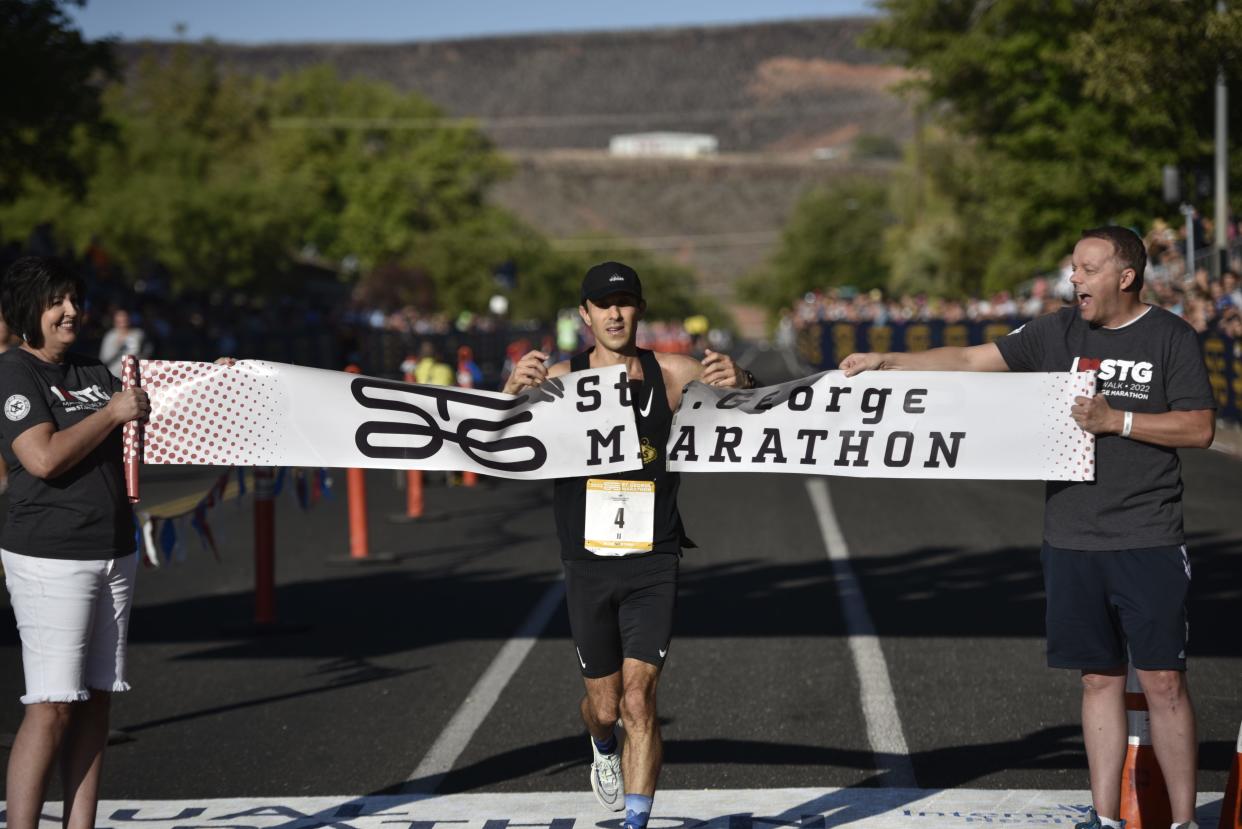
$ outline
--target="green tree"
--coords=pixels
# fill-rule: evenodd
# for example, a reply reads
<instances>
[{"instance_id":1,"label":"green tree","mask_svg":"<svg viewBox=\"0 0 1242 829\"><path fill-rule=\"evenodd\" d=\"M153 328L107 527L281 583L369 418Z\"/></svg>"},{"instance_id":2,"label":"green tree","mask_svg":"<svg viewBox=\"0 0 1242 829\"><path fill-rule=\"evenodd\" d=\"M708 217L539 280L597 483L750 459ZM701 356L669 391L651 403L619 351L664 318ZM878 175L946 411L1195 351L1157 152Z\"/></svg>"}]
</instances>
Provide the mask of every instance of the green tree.
<instances>
[{"instance_id":1,"label":"green tree","mask_svg":"<svg viewBox=\"0 0 1242 829\"><path fill-rule=\"evenodd\" d=\"M510 167L478 130L446 119L440 109L417 94L402 93L387 84L361 80L341 80L331 67L324 66L281 77L270 88L270 107L274 131L269 156L278 175L297 179L312 189L325 207L306 229L306 241L333 259L353 255L365 269L385 260L419 254L431 234L438 234L457 224L477 222L484 210L487 191Z\"/></svg>"},{"instance_id":2,"label":"green tree","mask_svg":"<svg viewBox=\"0 0 1242 829\"><path fill-rule=\"evenodd\" d=\"M314 67L269 81L224 71L209 45L147 56L133 68L126 84L111 84L103 97L105 116L116 128L113 142L79 131L73 146L72 162L89 173L80 198L51 182L32 180L23 196L0 208L0 223L10 235L22 235L41 222L55 220L59 235L79 248L96 236L125 265L157 260L170 268L176 289L229 286L270 291L291 289L292 263L300 257L334 268L376 302L433 304L441 310L483 312L499 287L493 275L501 263L513 263L520 278L510 297L514 315L553 319L558 309L572 303L589 256L556 252L539 233L488 201L489 190L511 167L479 130L450 118L426 99L374 81L341 79L330 66ZM631 257L653 289L655 316L679 316L697 304L690 271L635 252Z\"/></svg>"},{"instance_id":3,"label":"green tree","mask_svg":"<svg viewBox=\"0 0 1242 829\"><path fill-rule=\"evenodd\" d=\"M1241 10L1218 15L1209 0L1175 3L1152 0L994 0L882 0L886 13L867 36L868 44L897 51L920 76L911 86L940 122L970 141L988 175L980 192L994 246L987 258L984 286L1008 286L1053 263L1069 249L1081 229L1108 221L1138 225L1170 210L1161 200L1160 174L1164 163L1198 163L1210 149L1212 98L1217 64L1223 65L1230 78L1238 78L1237 35Z\"/></svg>"},{"instance_id":4,"label":"green tree","mask_svg":"<svg viewBox=\"0 0 1242 829\"><path fill-rule=\"evenodd\" d=\"M177 49L165 64L149 56L139 64L130 83L108 89L108 109L119 126L120 141L116 145L90 148L95 172L86 201L74 223L78 240L97 235L130 264L154 257L170 267L180 287L246 286L281 269L296 238L299 216L308 206L303 194L282 185L265 165L262 149L267 134L262 84L254 79L224 74L210 54Z\"/></svg>"},{"instance_id":5,"label":"green tree","mask_svg":"<svg viewBox=\"0 0 1242 829\"><path fill-rule=\"evenodd\" d=\"M346 275L395 261L432 272L451 308L476 303L490 277L491 257L512 228L510 219L484 203L487 189L507 167L478 131L458 125L439 127L440 111L420 97L377 83L341 80L330 68L314 68L270 81L223 72L210 49L179 48L162 61L150 55L136 66L128 83L110 86L105 96L107 115L118 126L116 142L77 141L76 162L92 171L82 200L69 199L47 184L36 184L25 197L0 211L6 230L22 232L51 217L77 246L97 236L126 263L158 258L172 270L178 287L275 286L297 252L308 251L324 260L357 263ZM427 121L426 127L406 130L388 126L408 120Z\"/></svg>"},{"instance_id":6,"label":"green tree","mask_svg":"<svg viewBox=\"0 0 1242 829\"><path fill-rule=\"evenodd\" d=\"M24 192L32 180L41 180L81 193L87 174L73 151L76 136L84 132L96 141L110 136L110 125L104 116L100 93L105 82L118 74L110 40L86 42L64 13L64 4L55 0L0 0L0 74L4 91L0 115L0 203L11 201Z\"/></svg>"},{"instance_id":7,"label":"green tree","mask_svg":"<svg viewBox=\"0 0 1242 829\"><path fill-rule=\"evenodd\" d=\"M744 279L739 287L741 296L774 312L786 306L794 297L829 286L850 285L863 290L885 286L890 271L884 257L885 230L893 223L885 182L865 179L846 179L809 192L798 203L784 229L779 247L765 267Z\"/></svg>"},{"instance_id":8,"label":"green tree","mask_svg":"<svg viewBox=\"0 0 1242 829\"><path fill-rule=\"evenodd\" d=\"M1017 232L1006 219L1011 213L991 189L994 173L991 156L978 151L977 142L939 128L922 129L908 148L904 165L893 175L888 196L897 221L885 233L885 254L892 270L887 286L894 293L926 293L936 296L975 296L1002 286L989 281L989 271L1005 244L1005 234Z\"/></svg>"},{"instance_id":9,"label":"green tree","mask_svg":"<svg viewBox=\"0 0 1242 829\"><path fill-rule=\"evenodd\" d=\"M115 125L115 140L102 141L80 134L74 148L74 162L89 172L81 198L68 196L52 182L32 182L24 196L0 211L7 232L24 232L41 221L55 221L60 235L79 248L96 236L123 263L133 266L147 260L159 260L171 269L178 287L246 286L279 270L288 260L308 200L281 181L275 181L263 162L262 147L266 134L261 81L223 74L211 56L179 48L163 63L150 56L137 65L128 84L111 84L103 98L107 118Z\"/></svg>"}]
</instances>

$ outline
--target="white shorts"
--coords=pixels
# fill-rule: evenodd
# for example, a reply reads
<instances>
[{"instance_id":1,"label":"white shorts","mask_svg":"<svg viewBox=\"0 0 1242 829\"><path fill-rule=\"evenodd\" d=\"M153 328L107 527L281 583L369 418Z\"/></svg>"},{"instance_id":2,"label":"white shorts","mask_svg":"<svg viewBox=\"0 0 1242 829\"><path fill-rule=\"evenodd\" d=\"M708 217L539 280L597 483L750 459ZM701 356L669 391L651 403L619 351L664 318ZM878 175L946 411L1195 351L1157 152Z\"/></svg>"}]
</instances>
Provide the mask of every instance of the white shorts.
<instances>
[{"instance_id":1,"label":"white shorts","mask_svg":"<svg viewBox=\"0 0 1242 829\"><path fill-rule=\"evenodd\" d=\"M91 689L115 692L129 690L125 677L127 635L137 564L136 553L115 559L83 561L42 558L1 551L6 581L21 639L26 694L20 698L23 704L87 700Z\"/></svg>"}]
</instances>

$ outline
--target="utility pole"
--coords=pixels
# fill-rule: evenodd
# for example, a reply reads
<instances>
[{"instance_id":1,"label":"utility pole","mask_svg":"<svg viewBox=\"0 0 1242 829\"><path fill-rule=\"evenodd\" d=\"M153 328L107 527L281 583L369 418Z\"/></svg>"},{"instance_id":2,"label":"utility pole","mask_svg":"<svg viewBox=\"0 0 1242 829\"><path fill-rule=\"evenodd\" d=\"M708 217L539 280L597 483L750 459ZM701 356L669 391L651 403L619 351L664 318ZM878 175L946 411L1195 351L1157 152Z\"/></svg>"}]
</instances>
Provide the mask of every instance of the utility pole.
<instances>
[{"instance_id":1,"label":"utility pole","mask_svg":"<svg viewBox=\"0 0 1242 829\"><path fill-rule=\"evenodd\" d=\"M1215 278L1219 279L1224 269L1228 267L1228 236L1227 231L1229 216L1228 202L1227 151L1228 129L1227 122L1228 100L1228 89L1223 65L1218 68L1216 88L1215 129L1215 239L1216 263L1212 270ZM1217 13L1222 16L1226 13L1226 0L1217 0Z\"/></svg>"},{"instance_id":2,"label":"utility pole","mask_svg":"<svg viewBox=\"0 0 1242 829\"><path fill-rule=\"evenodd\" d=\"M1186 270L1185 279L1188 284L1194 279L1196 271L1195 262L1195 251L1193 217L1196 209L1188 203L1183 203L1179 209L1185 219Z\"/></svg>"}]
</instances>

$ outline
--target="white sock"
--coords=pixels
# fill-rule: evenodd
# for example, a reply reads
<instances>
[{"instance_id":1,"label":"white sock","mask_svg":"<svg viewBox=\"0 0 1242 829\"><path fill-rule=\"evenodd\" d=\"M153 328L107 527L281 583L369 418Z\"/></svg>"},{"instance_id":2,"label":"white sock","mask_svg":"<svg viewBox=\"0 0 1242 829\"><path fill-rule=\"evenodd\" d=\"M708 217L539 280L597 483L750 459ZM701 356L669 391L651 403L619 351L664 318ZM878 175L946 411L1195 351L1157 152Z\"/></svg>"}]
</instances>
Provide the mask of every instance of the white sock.
<instances>
[{"instance_id":1,"label":"white sock","mask_svg":"<svg viewBox=\"0 0 1242 829\"><path fill-rule=\"evenodd\" d=\"M1171 825L1171 829L1200 829L1196 821L1192 820L1181 824L1175 823Z\"/></svg>"},{"instance_id":2,"label":"white sock","mask_svg":"<svg viewBox=\"0 0 1242 829\"><path fill-rule=\"evenodd\" d=\"M1097 814L1102 827L1109 827L1109 829L1122 829L1123 825L1120 820L1104 817Z\"/></svg>"}]
</instances>

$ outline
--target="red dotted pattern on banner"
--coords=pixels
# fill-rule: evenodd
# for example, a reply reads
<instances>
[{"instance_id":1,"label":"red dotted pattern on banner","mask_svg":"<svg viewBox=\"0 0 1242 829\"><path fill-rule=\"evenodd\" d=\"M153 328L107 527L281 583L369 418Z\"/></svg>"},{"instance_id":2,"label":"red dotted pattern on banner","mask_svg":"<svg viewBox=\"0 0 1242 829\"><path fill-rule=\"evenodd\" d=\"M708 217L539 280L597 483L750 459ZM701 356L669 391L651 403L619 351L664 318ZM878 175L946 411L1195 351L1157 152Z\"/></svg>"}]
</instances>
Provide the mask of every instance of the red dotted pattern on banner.
<instances>
[{"instance_id":1,"label":"red dotted pattern on banner","mask_svg":"<svg viewBox=\"0 0 1242 829\"><path fill-rule=\"evenodd\" d=\"M148 464L275 465L278 454L279 417L286 409L276 383L254 364L229 367L206 363L162 361L143 361L141 376L151 399L152 411L144 432L143 459Z\"/></svg>"},{"instance_id":2,"label":"red dotted pattern on banner","mask_svg":"<svg viewBox=\"0 0 1242 829\"><path fill-rule=\"evenodd\" d=\"M1069 411L1076 396L1090 396L1094 390L1095 380L1094 371L1061 374L1047 374L1043 392L1043 405L1051 420L1052 426L1044 432L1042 447L1045 472L1048 480L1088 481L1094 479L1095 447L1095 436L1080 429Z\"/></svg>"}]
</instances>

